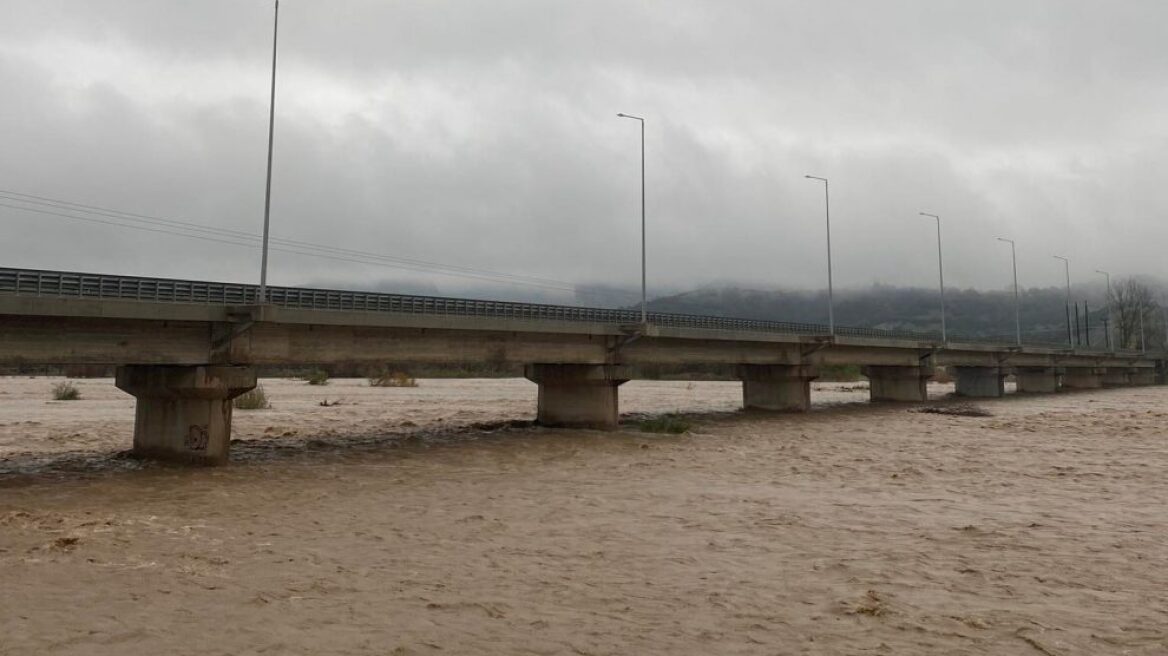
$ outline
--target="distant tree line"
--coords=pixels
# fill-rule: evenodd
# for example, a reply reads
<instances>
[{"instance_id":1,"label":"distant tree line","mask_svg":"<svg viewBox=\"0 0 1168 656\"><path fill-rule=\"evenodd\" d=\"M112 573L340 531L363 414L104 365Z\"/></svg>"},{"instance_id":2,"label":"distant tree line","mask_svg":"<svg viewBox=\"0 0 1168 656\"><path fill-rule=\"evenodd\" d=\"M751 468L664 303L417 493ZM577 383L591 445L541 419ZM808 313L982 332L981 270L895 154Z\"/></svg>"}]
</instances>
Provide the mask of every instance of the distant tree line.
<instances>
[{"instance_id":1,"label":"distant tree line","mask_svg":"<svg viewBox=\"0 0 1168 656\"><path fill-rule=\"evenodd\" d=\"M1135 278L1120 280L1113 288L1111 313L1108 309L1108 296L1101 290L1073 289L1071 307L1067 306L1065 287L1030 288L1021 291L1021 329L1026 339L1056 342L1067 342L1069 317L1071 340L1078 344L1106 345L1109 330L1122 348L1138 348L1141 316L1146 347L1155 349L1165 344L1165 310L1158 300L1164 291ZM821 324L827 323L827 300L825 292L762 290L731 287L716 289L704 289L650 301L651 311ZM878 285L865 289L836 292L835 315L837 325L924 332L940 332L941 314L939 293L935 290ZM950 334L1013 341L1015 333L1015 308L1013 291L946 289L946 322Z\"/></svg>"}]
</instances>

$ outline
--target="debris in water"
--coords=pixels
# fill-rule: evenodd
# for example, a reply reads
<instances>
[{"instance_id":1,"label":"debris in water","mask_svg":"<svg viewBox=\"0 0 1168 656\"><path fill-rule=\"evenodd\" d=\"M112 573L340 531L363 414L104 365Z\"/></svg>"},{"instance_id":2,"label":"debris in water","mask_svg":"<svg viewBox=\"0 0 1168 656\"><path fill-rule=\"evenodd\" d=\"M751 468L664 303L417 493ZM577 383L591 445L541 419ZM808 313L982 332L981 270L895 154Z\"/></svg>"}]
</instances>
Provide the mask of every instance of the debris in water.
<instances>
[{"instance_id":1,"label":"debris in water","mask_svg":"<svg viewBox=\"0 0 1168 656\"><path fill-rule=\"evenodd\" d=\"M976 417L984 417L993 416L992 413L982 407L970 404L957 404L955 405L950 405L930 406L915 408L909 411L912 412L955 416Z\"/></svg>"}]
</instances>

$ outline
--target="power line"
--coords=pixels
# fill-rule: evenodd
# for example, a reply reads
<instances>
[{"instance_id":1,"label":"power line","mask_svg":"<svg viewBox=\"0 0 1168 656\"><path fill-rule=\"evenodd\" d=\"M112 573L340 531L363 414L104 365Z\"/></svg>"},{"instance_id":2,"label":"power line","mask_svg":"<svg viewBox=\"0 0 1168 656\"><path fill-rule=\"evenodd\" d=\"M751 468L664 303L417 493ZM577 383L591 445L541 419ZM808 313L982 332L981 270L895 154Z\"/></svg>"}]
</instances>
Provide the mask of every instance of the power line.
<instances>
[{"instance_id":1,"label":"power line","mask_svg":"<svg viewBox=\"0 0 1168 656\"><path fill-rule=\"evenodd\" d=\"M160 223L183 230L214 234L226 234L251 240L261 240L260 235L232 229L214 227L155 216L140 214L46 197L5 190L0 190L0 198L87 214L96 214L116 219L155 224ZM564 281L446 264L337 247L326 246L297 240L272 238L272 242L299 247L374 258L437 269L465 272L560 286L576 286Z\"/></svg>"},{"instance_id":2,"label":"power line","mask_svg":"<svg viewBox=\"0 0 1168 656\"><path fill-rule=\"evenodd\" d=\"M0 199L17 202L23 205L0 203L0 207L21 211L110 226L191 238L216 243L252 248L259 248L260 235L237 230L215 227L157 216L129 212L93 205L8 190L0 190ZM566 291L584 295L597 295L568 282L545 278L425 261L345 248L321 245L298 240L272 238L270 242L284 247L273 249L285 253L392 268ZM632 298L634 294L613 290L613 294Z\"/></svg>"}]
</instances>

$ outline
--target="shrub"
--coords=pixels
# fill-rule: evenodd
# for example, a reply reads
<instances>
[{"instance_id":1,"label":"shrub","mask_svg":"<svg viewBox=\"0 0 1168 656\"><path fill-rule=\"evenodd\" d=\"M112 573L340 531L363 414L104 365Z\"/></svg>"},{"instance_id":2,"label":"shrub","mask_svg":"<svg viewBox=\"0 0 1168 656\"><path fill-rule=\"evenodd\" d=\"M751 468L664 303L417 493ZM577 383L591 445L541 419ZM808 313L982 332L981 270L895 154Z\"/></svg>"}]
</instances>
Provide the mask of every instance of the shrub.
<instances>
[{"instance_id":1,"label":"shrub","mask_svg":"<svg viewBox=\"0 0 1168 656\"><path fill-rule=\"evenodd\" d=\"M819 366L819 380L825 382L853 382L862 380L860 366L856 365L849 365L830 364Z\"/></svg>"},{"instance_id":2,"label":"shrub","mask_svg":"<svg viewBox=\"0 0 1168 656\"><path fill-rule=\"evenodd\" d=\"M233 404L236 409L246 410L269 409L271 404L261 383L253 389L235 398Z\"/></svg>"},{"instance_id":3,"label":"shrub","mask_svg":"<svg viewBox=\"0 0 1168 656\"><path fill-rule=\"evenodd\" d=\"M79 400L81 397L79 389L70 381L63 381L54 385L52 389L52 395L54 400L63 401L68 401Z\"/></svg>"},{"instance_id":4,"label":"shrub","mask_svg":"<svg viewBox=\"0 0 1168 656\"><path fill-rule=\"evenodd\" d=\"M329 376L328 372L322 369L313 369L302 377L309 385L320 386L328 384Z\"/></svg>"},{"instance_id":5,"label":"shrub","mask_svg":"<svg viewBox=\"0 0 1168 656\"><path fill-rule=\"evenodd\" d=\"M418 383L414 378L403 372L398 371L394 372L383 370L370 376L368 380L371 387L417 387Z\"/></svg>"},{"instance_id":6,"label":"shrub","mask_svg":"<svg viewBox=\"0 0 1168 656\"><path fill-rule=\"evenodd\" d=\"M642 432L662 433L671 434L680 434L688 432L692 427L692 422L677 414L668 414L657 417L640 421L638 425Z\"/></svg>"}]
</instances>

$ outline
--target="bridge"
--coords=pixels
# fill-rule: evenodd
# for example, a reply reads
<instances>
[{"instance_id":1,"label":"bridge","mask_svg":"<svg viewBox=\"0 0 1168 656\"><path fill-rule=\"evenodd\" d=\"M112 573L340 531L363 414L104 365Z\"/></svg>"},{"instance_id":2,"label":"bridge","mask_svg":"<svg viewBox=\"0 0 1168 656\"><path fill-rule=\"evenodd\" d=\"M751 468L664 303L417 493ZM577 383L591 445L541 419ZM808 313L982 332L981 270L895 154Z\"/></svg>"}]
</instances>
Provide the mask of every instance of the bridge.
<instances>
[{"instance_id":1,"label":"bridge","mask_svg":"<svg viewBox=\"0 0 1168 656\"><path fill-rule=\"evenodd\" d=\"M957 394L972 397L1003 397L1005 377L1014 374L1020 393L1163 383L1168 354L1071 347L1046 343L1009 344L912 332L836 327L833 335L822 325L651 312L644 324L638 311L304 288L268 287L268 298L260 299L258 286L199 281L0 268L0 366L92 364L117 365L117 386L137 398L133 449L145 457L217 465L228 460L233 399L256 386L256 365L384 364L388 362L459 363L483 361L523 365L526 377L538 385L537 418L542 425L614 429L618 421L618 388L650 365L732 364L743 383L743 408L774 411L806 411L810 404L810 385L824 365L860 365L870 382L871 401L926 401L926 383L939 365L954 372Z\"/></svg>"}]
</instances>

